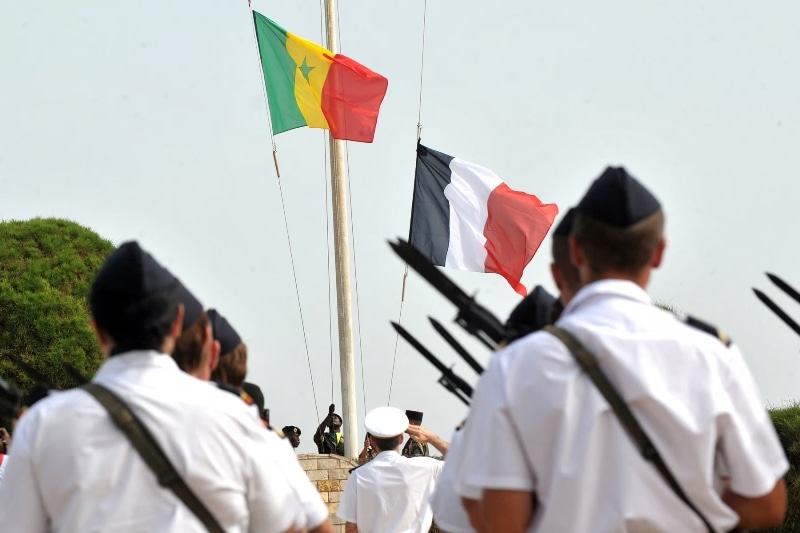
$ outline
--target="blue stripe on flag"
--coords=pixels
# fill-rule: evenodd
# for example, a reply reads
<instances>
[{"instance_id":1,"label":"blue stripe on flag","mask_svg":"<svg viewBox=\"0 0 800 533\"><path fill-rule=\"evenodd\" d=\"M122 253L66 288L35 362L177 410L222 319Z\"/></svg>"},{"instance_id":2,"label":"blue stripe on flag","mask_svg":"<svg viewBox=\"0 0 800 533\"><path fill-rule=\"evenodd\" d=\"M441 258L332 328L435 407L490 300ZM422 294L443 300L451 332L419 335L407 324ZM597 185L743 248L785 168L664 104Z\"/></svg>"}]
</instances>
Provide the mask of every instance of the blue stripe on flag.
<instances>
[{"instance_id":1,"label":"blue stripe on flag","mask_svg":"<svg viewBox=\"0 0 800 533\"><path fill-rule=\"evenodd\" d=\"M450 205L444 193L445 187L451 183L451 171L449 165L453 157L418 144L417 151L414 192L412 208L409 241L434 264L444 267L450 239Z\"/></svg>"}]
</instances>

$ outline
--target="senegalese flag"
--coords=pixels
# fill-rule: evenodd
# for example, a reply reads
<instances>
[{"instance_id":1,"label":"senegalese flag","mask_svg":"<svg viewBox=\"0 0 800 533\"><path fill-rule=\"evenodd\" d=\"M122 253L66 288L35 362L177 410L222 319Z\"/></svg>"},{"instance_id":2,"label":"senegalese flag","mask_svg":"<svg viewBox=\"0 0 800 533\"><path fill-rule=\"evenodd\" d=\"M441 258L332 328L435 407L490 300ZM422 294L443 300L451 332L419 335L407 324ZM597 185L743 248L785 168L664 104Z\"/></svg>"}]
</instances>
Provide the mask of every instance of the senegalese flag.
<instances>
[{"instance_id":1,"label":"senegalese flag","mask_svg":"<svg viewBox=\"0 0 800 533\"><path fill-rule=\"evenodd\" d=\"M315 128L329 129L333 138L365 142L373 141L380 106L388 86L388 79L345 56L333 53L322 47L287 31L268 18L254 11L254 20L259 49L268 95L269 106L273 130L276 134L303 126Z\"/></svg>"}]
</instances>

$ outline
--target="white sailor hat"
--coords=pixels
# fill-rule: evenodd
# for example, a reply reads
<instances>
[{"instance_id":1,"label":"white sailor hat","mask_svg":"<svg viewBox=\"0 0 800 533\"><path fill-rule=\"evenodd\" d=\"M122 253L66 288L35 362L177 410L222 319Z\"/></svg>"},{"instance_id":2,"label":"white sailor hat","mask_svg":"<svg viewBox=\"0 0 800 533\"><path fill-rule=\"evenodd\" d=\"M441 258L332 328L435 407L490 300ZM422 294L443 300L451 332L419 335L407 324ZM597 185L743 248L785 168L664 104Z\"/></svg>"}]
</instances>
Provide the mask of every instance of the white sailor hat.
<instances>
[{"instance_id":1,"label":"white sailor hat","mask_svg":"<svg viewBox=\"0 0 800 533\"><path fill-rule=\"evenodd\" d=\"M397 436L405 432L409 425L409 420L403 411L395 407L383 406L372 410L365 416L365 428L368 433L377 438L389 438Z\"/></svg>"}]
</instances>

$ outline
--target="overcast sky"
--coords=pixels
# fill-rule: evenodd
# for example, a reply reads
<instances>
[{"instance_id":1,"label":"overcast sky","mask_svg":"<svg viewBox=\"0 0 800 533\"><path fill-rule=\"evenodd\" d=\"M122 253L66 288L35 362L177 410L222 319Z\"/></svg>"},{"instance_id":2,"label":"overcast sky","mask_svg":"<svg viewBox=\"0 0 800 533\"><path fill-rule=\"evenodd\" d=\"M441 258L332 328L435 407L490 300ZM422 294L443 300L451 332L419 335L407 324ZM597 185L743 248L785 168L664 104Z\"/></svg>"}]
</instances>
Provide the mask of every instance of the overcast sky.
<instances>
[{"instance_id":1,"label":"overcast sky","mask_svg":"<svg viewBox=\"0 0 800 533\"><path fill-rule=\"evenodd\" d=\"M752 295L751 286L761 287L789 312L800 318L800 308L765 279L768 270L800 288L797 212L800 167L799 8L794 2L695 1L691 2L554 2L431 0L428 4L422 108L423 144L492 169L511 186L567 209L608 164L623 165L657 194L666 209L668 246L664 265L651 282L651 295L723 328L741 346L767 401L775 406L799 397L800 340ZM276 136L286 212L305 327L305 341L297 300L250 15L246 1L0 2L0 217L13 220L49 215L75 220L117 243L136 238L210 306L218 308L243 336L250 349L250 379L263 387L274 425L294 424L303 430L301 452L315 451L310 437L332 398L340 409L337 345L325 141L321 130L299 129ZM395 336L388 322L399 317L403 267L384 242L408 232L418 112L423 1L342 0L339 7L342 51L390 80L373 144L348 144L357 293L354 297L359 413L388 402L424 412L426 425L448 437L467 409L437 384L437 372L401 340L392 377ZM401 322L471 382L476 376L436 335L426 321L429 314L449 324L456 310L411 272ZM322 42L320 4L306 0L260 1L252 6L296 34ZM519 298L499 275L448 272L456 282L504 319ZM523 283L550 288L549 237L526 270ZM452 324L451 330L485 363L489 354Z\"/></svg>"}]
</instances>

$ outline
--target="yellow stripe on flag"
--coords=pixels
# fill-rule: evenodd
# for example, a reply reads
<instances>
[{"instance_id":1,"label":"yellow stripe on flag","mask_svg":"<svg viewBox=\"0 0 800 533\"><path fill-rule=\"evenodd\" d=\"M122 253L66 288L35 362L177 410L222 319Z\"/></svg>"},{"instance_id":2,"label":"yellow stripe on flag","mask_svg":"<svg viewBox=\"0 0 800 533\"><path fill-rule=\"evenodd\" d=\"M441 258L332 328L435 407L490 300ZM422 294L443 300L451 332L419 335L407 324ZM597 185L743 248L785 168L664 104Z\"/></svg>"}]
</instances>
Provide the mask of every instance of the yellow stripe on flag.
<instances>
[{"instance_id":1,"label":"yellow stripe on flag","mask_svg":"<svg viewBox=\"0 0 800 533\"><path fill-rule=\"evenodd\" d=\"M324 56L332 55L328 50L312 42L287 32L286 47L288 53L296 65L294 93L299 108L309 127L329 129L329 125L322 112L321 105L321 99L322 90L332 62Z\"/></svg>"}]
</instances>

